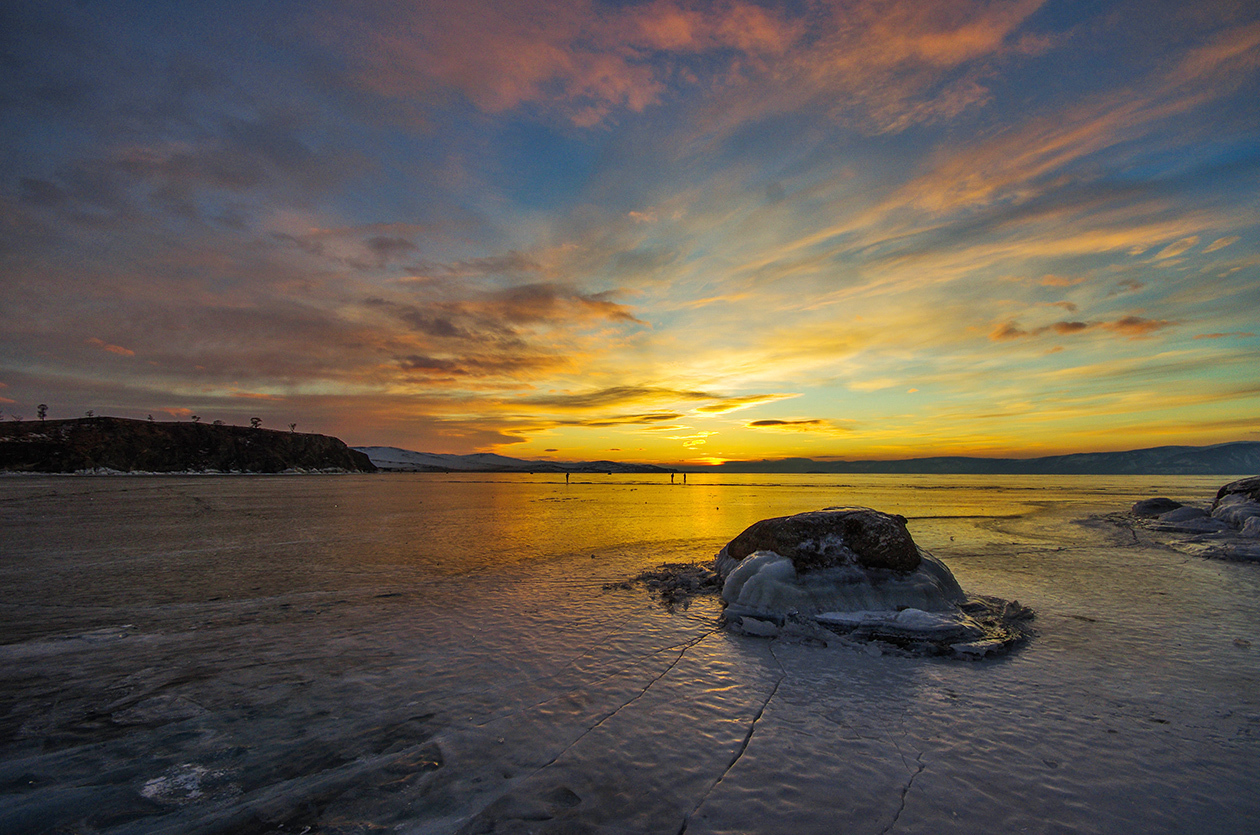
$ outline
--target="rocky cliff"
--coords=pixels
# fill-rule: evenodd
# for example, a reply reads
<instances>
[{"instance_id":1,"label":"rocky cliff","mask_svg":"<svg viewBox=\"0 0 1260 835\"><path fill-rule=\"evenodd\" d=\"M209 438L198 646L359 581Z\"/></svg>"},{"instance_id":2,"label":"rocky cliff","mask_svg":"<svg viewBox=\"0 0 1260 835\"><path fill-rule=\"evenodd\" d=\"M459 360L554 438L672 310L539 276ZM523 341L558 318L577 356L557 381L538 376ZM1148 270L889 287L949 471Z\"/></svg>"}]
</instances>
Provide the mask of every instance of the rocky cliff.
<instances>
[{"instance_id":1,"label":"rocky cliff","mask_svg":"<svg viewBox=\"0 0 1260 835\"><path fill-rule=\"evenodd\" d=\"M0 470L53 473L64 473L88 470L110 470L126 472L208 472L277 473L289 470L372 472L376 470L366 455L349 449L341 440L323 435L185 422L154 422L108 417L0 423Z\"/></svg>"}]
</instances>

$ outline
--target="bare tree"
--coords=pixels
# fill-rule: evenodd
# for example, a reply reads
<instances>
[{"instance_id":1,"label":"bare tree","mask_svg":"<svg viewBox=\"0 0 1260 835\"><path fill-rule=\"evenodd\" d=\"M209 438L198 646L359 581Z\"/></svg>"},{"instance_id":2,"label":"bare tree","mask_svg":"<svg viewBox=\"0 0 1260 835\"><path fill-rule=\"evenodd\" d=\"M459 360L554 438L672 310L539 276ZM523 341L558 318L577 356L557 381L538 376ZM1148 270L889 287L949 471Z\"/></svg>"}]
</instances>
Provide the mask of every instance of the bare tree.
<instances>
[{"instance_id":1,"label":"bare tree","mask_svg":"<svg viewBox=\"0 0 1260 835\"><path fill-rule=\"evenodd\" d=\"M38 419L42 422L44 421L47 415L48 407L47 405L42 403L37 406L37 413Z\"/></svg>"},{"instance_id":2,"label":"bare tree","mask_svg":"<svg viewBox=\"0 0 1260 835\"><path fill-rule=\"evenodd\" d=\"M262 422L260 418L256 417L251 417L250 422L251 428L255 429L259 429Z\"/></svg>"},{"instance_id":3,"label":"bare tree","mask_svg":"<svg viewBox=\"0 0 1260 835\"><path fill-rule=\"evenodd\" d=\"M94 410L90 409L86 410L85 414L87 418L94 418L95 416Z\"/></svg>"},{"instance_id":4,"label":"bare tree","mask_svg":"<svg viewBox=\"0 0 1260 835\"><path fill-rule=\"evenodd\" d=\"M296 429L296 423L290 423L289 426L291 433L295 433Z\"/></svg>"},{"instance_id":5,"label":"bare tree","mask_svg":"<svg viewBox=\"0 0 1260 835\"><path fill-rule=\"evenodd\" d=\"M201 419L202 418L198 415L194 414L190 416L191 420L195 423L199 423Z\"/></svg>"}]
</instances>

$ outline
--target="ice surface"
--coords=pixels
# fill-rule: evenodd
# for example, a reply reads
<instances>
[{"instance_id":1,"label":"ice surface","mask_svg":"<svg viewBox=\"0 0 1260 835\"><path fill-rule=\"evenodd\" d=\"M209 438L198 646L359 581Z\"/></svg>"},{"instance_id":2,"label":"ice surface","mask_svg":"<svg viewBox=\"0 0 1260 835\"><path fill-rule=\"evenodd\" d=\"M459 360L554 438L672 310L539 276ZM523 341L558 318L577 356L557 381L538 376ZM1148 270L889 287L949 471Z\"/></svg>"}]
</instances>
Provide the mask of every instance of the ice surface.
<instances>
[{"instance_id":1,"label":"ice surface","mask_svg":"<svg viewBox=\"0 0 1260 835\"><path fill-rule=\"evenodd\" d=\"M1260 808L1260 565L1195 558L1100 517L1155 493L1187 502L1210 500L1219 479L843 476L693 478L687 488L641 477L579 480L428 476L0 478L0 832L190 833L513 832L661 833L1235 833L1253 830ZM967 591L1019 600L1037 610L1039 637L1010 656L968 664L782 636L754 639L719 630L716 597L666 612L641 588L604 587L665 561L700 561L756 519L845 502L907 515L915 540L946 562ZM903 615L926 624L932 612Z\"/></svg>"}]
</instances>

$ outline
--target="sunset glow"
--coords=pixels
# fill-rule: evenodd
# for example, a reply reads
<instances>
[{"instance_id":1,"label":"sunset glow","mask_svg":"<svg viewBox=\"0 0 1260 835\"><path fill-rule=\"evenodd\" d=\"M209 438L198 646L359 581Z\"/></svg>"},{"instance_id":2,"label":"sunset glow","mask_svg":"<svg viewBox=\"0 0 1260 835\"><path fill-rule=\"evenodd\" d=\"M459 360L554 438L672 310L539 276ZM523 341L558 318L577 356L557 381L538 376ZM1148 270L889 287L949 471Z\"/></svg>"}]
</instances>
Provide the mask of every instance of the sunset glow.
<instances>
[{"instance_id":1,"label":"sunset glow","mask_svg":"<svg viewBox=\"0 0 1260 835\"><path fill-rule=\"evenodd\" d=\"M895 458L925 455L1030 455L1260 439L1260 8L1249 2L718 2L316 2L310 3L25 3L0 11L5 56L0 207L0 410L6 420L48 403L49 416L199 417L333 434L352 444L519 457L703 463L762 458Z\"/></svg>"}]
</instances>

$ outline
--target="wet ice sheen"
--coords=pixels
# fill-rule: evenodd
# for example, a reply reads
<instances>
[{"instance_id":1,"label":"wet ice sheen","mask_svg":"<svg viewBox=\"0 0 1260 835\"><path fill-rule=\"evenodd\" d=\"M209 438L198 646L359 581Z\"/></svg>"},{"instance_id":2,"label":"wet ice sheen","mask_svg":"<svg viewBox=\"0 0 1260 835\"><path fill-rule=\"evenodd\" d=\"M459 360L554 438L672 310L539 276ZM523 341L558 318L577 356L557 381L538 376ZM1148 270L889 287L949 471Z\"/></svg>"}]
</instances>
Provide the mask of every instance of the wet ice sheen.
<instances>
[{"instance_id":1,"label":"wet ice sheen","mask_svg":"<svg viewBox=\"0 0 1260 835\"><path fill-rule=\"evenodd\" d=\"M595 477L566 486L553 478L418 476L369 477L0 479L0 832L552 832L661 833L1243 832L1260 819L1260 566L1192 558L1093 517L1153 494L1202 504L1225 479L878 477L693 477L687 488L644 477ZM603 587L665 561L703 559L756 519L845 503L907 515L914 539L945 561L967 591L1018 600L1037 610L1039 637L1006 658L972 664L734 635L717 629L717 601L703 598L667 613L640 590Z\"/></svg>"}]
</instances>

